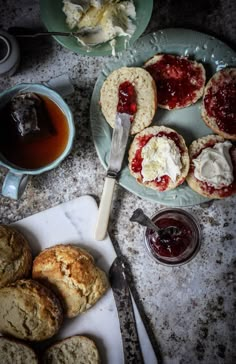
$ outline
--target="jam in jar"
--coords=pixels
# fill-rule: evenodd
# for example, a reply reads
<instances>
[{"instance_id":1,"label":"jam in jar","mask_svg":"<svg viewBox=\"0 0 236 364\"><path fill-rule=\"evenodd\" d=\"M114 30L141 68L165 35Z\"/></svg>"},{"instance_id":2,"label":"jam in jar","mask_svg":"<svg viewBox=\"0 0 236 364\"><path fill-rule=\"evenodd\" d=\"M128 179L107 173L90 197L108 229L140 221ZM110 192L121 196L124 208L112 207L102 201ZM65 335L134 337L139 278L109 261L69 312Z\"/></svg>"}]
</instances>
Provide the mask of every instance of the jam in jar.
<instances>
[{"instance_id":1,"label":"jam in jar","mask_svg":"<svg viewBox=\"0 0 236 364\"><path fill-rule=\"evenodd\" d=\"M190 213L184 210L175 208L161 209L152 219L157 226L162 229L172 226L177 228L177 232L175 232L167 239L162 240L156 232L148 228L145 231L145 242L148 250L152 257L158 262L167 265L181 265L188 262L195 256L199 249L200 245L200 228L198 223Z\"/></svg>"}]
</instances>

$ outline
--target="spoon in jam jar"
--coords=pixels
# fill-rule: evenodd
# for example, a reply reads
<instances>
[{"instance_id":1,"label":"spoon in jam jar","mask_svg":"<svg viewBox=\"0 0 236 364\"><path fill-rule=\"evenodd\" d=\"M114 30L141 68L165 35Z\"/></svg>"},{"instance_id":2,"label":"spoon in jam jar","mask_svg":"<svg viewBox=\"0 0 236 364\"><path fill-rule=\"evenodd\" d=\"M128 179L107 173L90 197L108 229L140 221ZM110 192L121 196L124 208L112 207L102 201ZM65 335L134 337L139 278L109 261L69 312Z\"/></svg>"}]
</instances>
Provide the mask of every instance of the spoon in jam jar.
<instances>
[{"instance_id":1,"label":"spoon in jam jar","mask_svg":"<svg viewBox=\"0 0 236 364\"><path fill-rule=\"evenodd\" d=\"M161 243L170 245L173 236L176 236L180 234L180 231L178 227L174 226L169 226L165 228L159 228L148 216L144 214L143 209L139 208L134 211L132 217L131 215L130 221L134 222L138 222L139 224L148 228L154 231L158 234Z\"/></svg>"}]
</instances>

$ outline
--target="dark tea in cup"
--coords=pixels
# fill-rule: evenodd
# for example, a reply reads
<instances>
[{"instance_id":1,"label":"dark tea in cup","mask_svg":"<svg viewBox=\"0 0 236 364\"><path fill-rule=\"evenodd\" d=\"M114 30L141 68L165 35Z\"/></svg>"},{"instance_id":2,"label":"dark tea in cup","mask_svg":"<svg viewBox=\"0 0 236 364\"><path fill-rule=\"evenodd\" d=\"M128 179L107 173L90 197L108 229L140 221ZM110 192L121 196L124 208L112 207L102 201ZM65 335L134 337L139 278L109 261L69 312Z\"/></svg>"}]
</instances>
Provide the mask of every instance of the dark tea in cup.
<instances>
[{"instance_id":1,"label":"dark tea in cup","mask_svg":"<svg viewBox=\"0 0 236 364\"><path fill-rule=\"evenodd\" d=\"M0 111L0 152L6 160L17 167L31 169L38 169L51 163L59 157L66 147L69 135L69 128L66 115L56 103L46 96L30 92L27 93L21 92L12 97Z\"/></svg>"}]
</instances>

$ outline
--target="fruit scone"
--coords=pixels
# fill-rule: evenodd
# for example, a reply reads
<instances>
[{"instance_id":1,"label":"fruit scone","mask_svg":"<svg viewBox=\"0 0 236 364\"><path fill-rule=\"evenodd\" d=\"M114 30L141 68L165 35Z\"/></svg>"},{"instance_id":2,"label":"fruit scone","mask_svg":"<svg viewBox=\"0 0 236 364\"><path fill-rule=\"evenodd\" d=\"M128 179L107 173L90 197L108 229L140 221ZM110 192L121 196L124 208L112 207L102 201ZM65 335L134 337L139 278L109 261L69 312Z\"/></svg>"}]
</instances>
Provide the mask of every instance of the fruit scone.
<instances>
[{"instance_id":1,"label":"fruit scone","mask_svg":"<svg viewBox=\"0 0 236 364\"><path fill-rule=\"evenodd\" d=\"M157 101L156 86L154 80L148 72L140 67L122 67L112 72L103 83L100 94L100 100L101 110L106 120L114 129L116 116L117 112L130 114L131 118L131 134L136 134L151 124L157 108Z\"/></svg>"},{"instance_id":2,"label":"fruit scone","mask_svg":"<svg viewBox=\"0 0 236 364\"><path fill-rule=\"evenodd\" d=\"M198 62L190 60L186 57L168 54L157 54L151 58L144 64L144 68L149 72L156 82L157 92L158 106L167 110L184 108L196 103L198 99L202 97L204 90L206 76L205 75L205 70L202 64Z\"/></svg>"},{"instance_id":3,"label":"fruit scone","mask_svg":"<svg viewBox=\"0 0 236 364\"><path fill-rule=\"evenodd\" d=\"M135 178L141 184L159 191L165 191L173 189L184 182L189 170L189 157L187 148L183 137L174 130L163 126L153 126L146 129L136 135L131 145L129 152L129 168L130 172Z\"/></svg>"},{"instance_id":4,"label":"fruit scone","mask_svg":"<svg viewBox=\"0 0 236 364\"><path fill-rule=\"evenodd\" d=\"M190 169L187 178L187 182L191 188L200 194L207 197L221 199L233 195L236 191L236 147L229 141L218 135L209 135L193 141L189 148L190 162Z\"/></svg>"},{"instance_id":5,"label":"fruit scone","mask_svg":"<svg viewBox=\"0 0 236 364\"><path fill-rule=\"evenodd\" d=\"M236 68L226 68L221 70L214 74L207 84L205 89L203 98L201 114L203 119L207 126L213 130L216 133L222 136L227 139L236 140Z\"/></svg>"}]
</instances>

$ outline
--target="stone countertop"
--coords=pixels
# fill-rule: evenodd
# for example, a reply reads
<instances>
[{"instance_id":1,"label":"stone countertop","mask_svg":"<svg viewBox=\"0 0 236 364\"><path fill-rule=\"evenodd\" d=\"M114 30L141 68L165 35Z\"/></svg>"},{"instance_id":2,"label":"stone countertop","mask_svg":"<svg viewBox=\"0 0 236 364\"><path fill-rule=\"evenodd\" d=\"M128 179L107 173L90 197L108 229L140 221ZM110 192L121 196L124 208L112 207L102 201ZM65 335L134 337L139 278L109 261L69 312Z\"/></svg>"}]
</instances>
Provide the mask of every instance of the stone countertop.
<instances>
[{"instance_id":1,"label":"stone countertop","mask_svg":"<svg viewBox=\"0 0 236 364\"><path fill-rule=\"evenodd\" d=\"M236 232L235 197L220 201L215 201L187 208L198 217L202 230L202 245L200 251L193 261L180 267L170 268L158 265L147 255L142 239L143 230L137 224L133 224L128 220L134 208L141 207L151 216L161 205L146 201L117 186L115 193L109 228L111 238L119 247L130 263L135 288L140 299L141 304L159 347L163 362L167 364L221 363L228 364L236 362L235 343L235 301L236 261L235 254ZM105 172L99 161L92 140L89 122L89 107L92 91L99 72L111 57L94 57L81 56L62 47L52 39L48 38L21 42L21 64L16 74L10 78L1 78L0 91L20 82L42 82L66 72L70 76L75 87L75 93L65 99L74 113L76 129L76 138L72 152L57 169L31 179L21 200L16 202L0 196L0 223L11 223L38 212L85 194L94 196L98 203L102 192ZM152 18L145 33L167 27L184 27L202 31L217 37L236 49L235 7L234 1L204 0L194 2L167 0L155 1ZM7 29L12 26L41 26L38 1L20 0L9 0L6 5L0 2L0 29ZM7 170L0 168L1 184Z\"/></svg>"}]
</instances>

